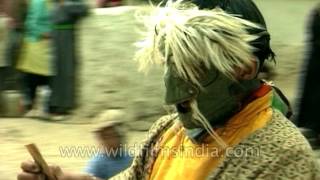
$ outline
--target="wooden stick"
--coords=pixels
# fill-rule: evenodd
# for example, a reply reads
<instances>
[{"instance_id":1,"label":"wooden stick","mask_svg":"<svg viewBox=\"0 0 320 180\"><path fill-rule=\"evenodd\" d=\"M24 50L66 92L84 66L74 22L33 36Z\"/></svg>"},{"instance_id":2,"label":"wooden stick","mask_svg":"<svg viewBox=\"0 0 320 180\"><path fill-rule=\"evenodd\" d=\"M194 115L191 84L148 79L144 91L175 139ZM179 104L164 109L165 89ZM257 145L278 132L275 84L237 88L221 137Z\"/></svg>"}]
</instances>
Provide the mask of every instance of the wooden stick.
<instances>
[{"instance_id":1,"label":"wooden stick","mask_svg":"<svg viewBox=\"0 0 320 180\"><path fill-rule=\"evenodd\" d=\"M57 180L55 176L52 173L49 168L49 167L44 159L36 145L32 143L32 144L25 145L25 146L30 154L33 158L35 162L40 168L41 171L47 176L48 180Z\"/></svg>"}]
</instances>

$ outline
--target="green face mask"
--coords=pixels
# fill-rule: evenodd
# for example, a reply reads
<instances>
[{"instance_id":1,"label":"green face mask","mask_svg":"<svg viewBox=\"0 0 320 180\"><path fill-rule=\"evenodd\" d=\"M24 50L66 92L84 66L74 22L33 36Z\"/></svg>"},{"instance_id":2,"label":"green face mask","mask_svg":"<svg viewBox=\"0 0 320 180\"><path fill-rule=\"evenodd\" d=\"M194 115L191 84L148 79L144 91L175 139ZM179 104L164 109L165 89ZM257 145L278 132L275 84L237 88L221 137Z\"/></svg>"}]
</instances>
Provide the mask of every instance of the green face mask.
<instances>
[{"instance_id":1,"label":"green face mask","mask_svg":"<svg viewBox=\"0 0 320 180\"><path fill-rule=\"evenodd\" d=\"M168 64L164 79L166 88L165 99L166 104L175 105L181 122L187 130L187 134L193 137L190 138L196 139L196 137L203 133L204 129L200 122L193 118L190 106L188 106L188 101L193 100L197 100L198 108L202 114L209 122L213 127L218 126L223 124L241 108L241 100L250 93L254 89L258 88L260 83L258 79L235 82L215 69L208 70L199 81L203 87L201 89L187 81L179 77L173 66Z\"/></svg>"}]
</instances>

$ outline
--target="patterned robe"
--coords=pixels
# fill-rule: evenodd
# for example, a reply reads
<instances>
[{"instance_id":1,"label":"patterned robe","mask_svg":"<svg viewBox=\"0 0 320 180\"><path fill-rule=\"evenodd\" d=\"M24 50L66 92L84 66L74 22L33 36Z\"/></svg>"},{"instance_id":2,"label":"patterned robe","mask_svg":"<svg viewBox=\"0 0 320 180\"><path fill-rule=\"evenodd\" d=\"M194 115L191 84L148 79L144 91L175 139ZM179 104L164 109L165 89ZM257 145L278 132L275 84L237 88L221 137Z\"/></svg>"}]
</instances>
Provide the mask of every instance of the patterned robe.
<instances>
[{"instance_id":1,"label":"patterned robe","mask_svg":"<svg viewBox=\"0 0 320 180\"><path fill-rule=\"evenodd\" d=\"M246 156L226 156L212 171L207 178L219 180L239 179L243 180L250 179L271 179L292 179L315 180L320 179L320 170L310 146L307 141L297 128L289 121L277 107L271 106L272 113L271 118L266 125L252 133L232 148L238 149L245 153L247 149L259 149L259 156L255 155L246 154ZM157 157L159 150L157 143L165 132L175 124L180 122L174 116L165 116L157 121L152 127L148 133L148 137L144 142L139 152L130 167L122 173L112 179L131 179L138 180L149 179L152 172L152 169Z\"/></svg>"}]
</instances>

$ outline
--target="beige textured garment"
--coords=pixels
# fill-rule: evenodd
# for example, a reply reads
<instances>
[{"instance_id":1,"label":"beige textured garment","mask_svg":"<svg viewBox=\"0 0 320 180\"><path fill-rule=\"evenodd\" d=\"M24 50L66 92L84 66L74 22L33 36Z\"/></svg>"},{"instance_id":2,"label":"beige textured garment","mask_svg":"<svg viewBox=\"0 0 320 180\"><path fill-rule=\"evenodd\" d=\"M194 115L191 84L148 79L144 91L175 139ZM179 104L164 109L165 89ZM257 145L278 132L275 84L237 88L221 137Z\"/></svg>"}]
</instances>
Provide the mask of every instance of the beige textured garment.
<instances>
[{"instance_id":1,"label":"beige textured garment","mask_svg":"<svg viewBox=\"0 0 320 180\"><path fill-rule=\"evenodd\" d=\"M235 179L240 180L254 179L269 180L279 179L290 180L320 180L320 171L312 150L307 141L295 126L284 116L278 110L273 110L273 116L269 123L263 128L258 130L245 139L234 148L244 149L253 148L260 148L260 156L253 155L253 156L248 155L244 157L226 157L222 163L212 172L208 179L225 180ZM158 149L154 147L157 141L166 130L174 124L177 120L171 116L165 116L157 121L149 131L148 136L139 152L135 158L130 168L111 179L132 179L141 180L148 179L154 162L155 162Z\"/></svg>"}]
</instances>

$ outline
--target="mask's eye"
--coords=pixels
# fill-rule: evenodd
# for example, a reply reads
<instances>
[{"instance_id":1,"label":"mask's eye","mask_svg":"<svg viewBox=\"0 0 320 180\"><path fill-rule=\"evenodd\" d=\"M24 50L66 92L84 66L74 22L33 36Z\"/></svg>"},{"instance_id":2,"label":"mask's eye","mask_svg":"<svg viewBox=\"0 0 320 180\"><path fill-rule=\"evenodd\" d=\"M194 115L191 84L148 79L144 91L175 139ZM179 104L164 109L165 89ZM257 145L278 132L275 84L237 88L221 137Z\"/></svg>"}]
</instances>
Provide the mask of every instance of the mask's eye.
<instances>
[{"instance_id":1,"label":"mask's eye","mask_svg":"<svg viewBox=\"0 0 320 180\"><path fill-rule=\"evenodd\" d=\"M199 71L201 71L202 72L198 72L199 76L198 78L197 78L202 87L205 87L209 85L214 82L217 78L219 74L219 72L217 69L213 68L209 68L209 69L203 64L201 65L200 66ZM181 78L178 74L174 60L173 62L170 56L165 63L166 70L164 71L171 71L171 75L173 75L173 77L180 78ZM190 79L189 82L191 82ZM186 81L188 81L187 79Z\"/></svg>"},{"instance_id":2,"label":"mask's eye","mask_svg":"<svg viewBox=\"0 0 320 180\"><path fill-rule=\"evenodd\" d=\"M164 64L165 69L165 73L166 75L168 71L169 72L171 73L169 74L176 78L180 77L178 75L177 69L176 71L175 63L173 61L169 60L170 61L166 61Z\"/></svg>"},{"instance_id":3,"label":"mask's eye","mask_svg":"<svg viewBox=\"0 0 320 180\"><path fill-rule=\"evenodd\" d=\"M199 81L203 87L205 87L209 85L215 81L216 81L216 78L217 80L219 74L218 70L217 70L213 68L209 69L208 69L204 71L203 72L200 77L199 80Z\"/></svg>"}]
</instances>

